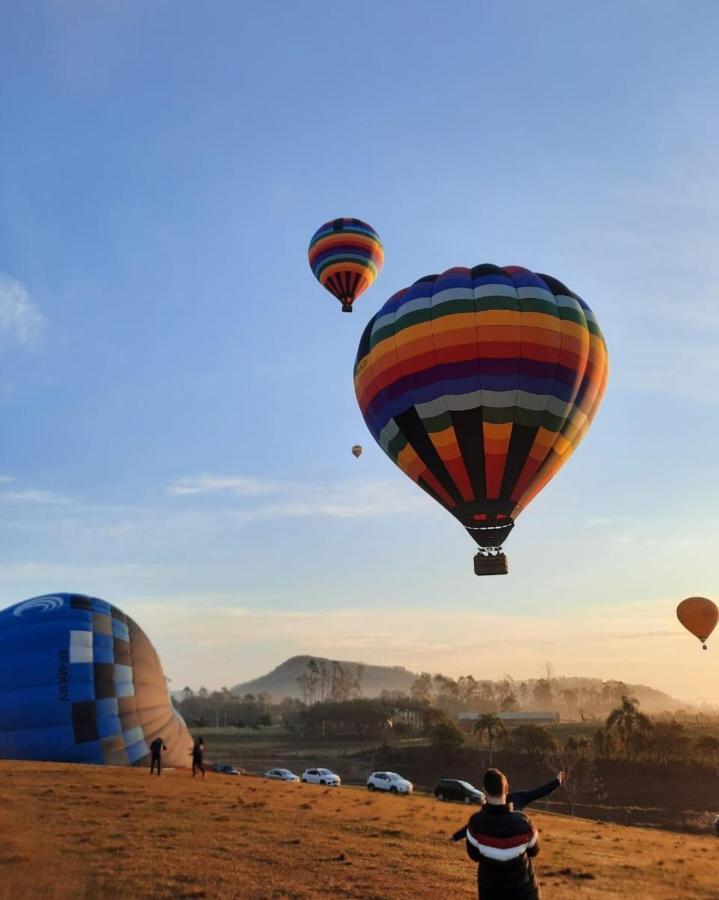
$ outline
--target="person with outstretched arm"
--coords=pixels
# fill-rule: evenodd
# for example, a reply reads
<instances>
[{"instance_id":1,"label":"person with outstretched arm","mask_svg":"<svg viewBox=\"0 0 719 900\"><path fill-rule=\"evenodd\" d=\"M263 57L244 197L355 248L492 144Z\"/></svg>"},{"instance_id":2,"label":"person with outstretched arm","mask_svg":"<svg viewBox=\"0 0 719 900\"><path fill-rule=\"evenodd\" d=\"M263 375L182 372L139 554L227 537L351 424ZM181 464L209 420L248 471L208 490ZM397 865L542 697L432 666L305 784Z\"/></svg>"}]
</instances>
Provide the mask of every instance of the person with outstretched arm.
<instances>
[{"instance_id":1,"label":"person with outstretched arm","mask_svg":"<svg viewBox=\"0 0 719 900\"><path fill-rule=\"evenodd\" d=\"M157 775L161 776L161 758L162 752L168 750L162 738L158 737L150 743L151 763L150 774L153 774L155 766L157 767Z\"/></svg>"},{"instance_id":2,"label":"person with outstretched arm","mask_svg":"<svg viewBox=\"0 0 719 900\"><path fill-rule=\"evenodd\" d=\"M484 900L540 900L540 891L534 873L531 860L539 852L538 833L531 821L524 813L513 810L508 802L508 783L505 774L496 769L488 769L483 776L483 788L486 794L486 802L470 819L465 832L467 855L478 864L478 897Z\"/></svg>"},{"instance_id":3,"label":"person with outstretched arm","mask_svg":"<svg viewBox=\"0 0 719 900\"><path fill-rule=\"evenodd\" d=\"M556 778L545 784L532 789L521 791L512 791L507 794L507 803L516 811L521 811L528 805L536 800L546 797L564 783L566 776L564 771L560 771ZM450 837L450 842L457 842L465 838L467 826L464 826Z\"/></svg>"}]
</instances>

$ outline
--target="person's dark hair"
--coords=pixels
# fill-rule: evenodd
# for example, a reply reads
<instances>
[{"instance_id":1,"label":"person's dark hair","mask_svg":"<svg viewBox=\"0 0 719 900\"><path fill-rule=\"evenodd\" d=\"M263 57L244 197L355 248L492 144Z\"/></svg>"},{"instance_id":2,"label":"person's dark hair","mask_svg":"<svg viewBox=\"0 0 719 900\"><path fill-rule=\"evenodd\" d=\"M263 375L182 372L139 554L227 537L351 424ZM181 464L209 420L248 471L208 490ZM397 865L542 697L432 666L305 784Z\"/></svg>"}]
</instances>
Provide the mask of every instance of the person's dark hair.
<instances>
[{"instance_id":1,"label":"person's dark hair","mask_svg":"<svg viewBox=\"0 0 719 900\"><path fill-rule=\"evenodd\" d=\"M504 773L495 768L491 768L484 773L483 780L483 787L486 793L496 797L508 792L508 781Z\"/></svg>"}]
</instances>

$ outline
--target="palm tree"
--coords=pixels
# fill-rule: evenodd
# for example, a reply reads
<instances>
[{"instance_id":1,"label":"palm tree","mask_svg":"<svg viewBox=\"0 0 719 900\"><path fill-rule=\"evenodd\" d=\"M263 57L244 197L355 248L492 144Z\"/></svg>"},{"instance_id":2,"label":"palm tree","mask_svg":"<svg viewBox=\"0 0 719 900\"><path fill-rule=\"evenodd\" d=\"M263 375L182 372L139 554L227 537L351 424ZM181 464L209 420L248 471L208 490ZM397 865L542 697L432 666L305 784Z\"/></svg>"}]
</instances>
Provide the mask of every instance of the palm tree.
<instances>
[{"instance_id":1,"label":"palm tree","mask_svg":"<svg viewBox=\"0 0 719 900\"><path fill-rule=\"evenodd\" d=\"M480 738L482 734L486 732L489 749L489 766L491 767L493 763L493 748L494 738L500 733L505 731L505 727L501 719L495 713L486 713L479 716L474 725L472 732Z\"/></svg>"},{"instance_id":2,"label":"palm tree","mask_svg":"<svg viewBox=\"0 0 719 900\"><path fill-rule=\"evenodd\" d=\"M647 733L651 728L651 722L649 717L639 711L639 701L634 697L623 695L619 706L612 710L606 720L606 733L616 733L622 748L627 758L636 757L643 744Z\"/></svg>"}]
</instances>

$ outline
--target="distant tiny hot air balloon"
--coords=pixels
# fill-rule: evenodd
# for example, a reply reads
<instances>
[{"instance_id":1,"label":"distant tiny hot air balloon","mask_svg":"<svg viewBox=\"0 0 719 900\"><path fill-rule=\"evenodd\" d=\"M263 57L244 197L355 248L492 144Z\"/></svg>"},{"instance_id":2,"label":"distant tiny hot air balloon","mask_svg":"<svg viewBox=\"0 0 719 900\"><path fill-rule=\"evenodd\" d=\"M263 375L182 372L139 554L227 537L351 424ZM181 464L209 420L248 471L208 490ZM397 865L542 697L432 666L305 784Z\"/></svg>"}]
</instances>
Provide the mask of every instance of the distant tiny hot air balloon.
<instances>
[{"instance_id":1,"label":"distant tiny hot air balloon","mask_svg":"<svg viewBox=\"0 0 719 900\"><path fill-rule=\"evenodd\" d=\"M714 630L719 620L719 610L714 602L706 598L700 597L691 597L682 601L677 607L676 613L681 625L702 642L702 649L707 650L706 641Z\"/></svg>"},{"instance_id":2,"label":"distant tiny hot air balloon","mask_svg":"<svg viewBox=\"0 0 719 900\"><path fill-rule=\"evenodd\" d=\"M378 235L370 225L356 218L337 218L322 225L312 237L308 251L309 264L317 280L342 303L342 312L352 312L352 304L374 281L382 267L384 255L382 243Z\"/></svg>"},{"instance_id":3,"label":"distant tiny hot air balloon","mask_svg":"<svg viewBox=\"0 0 719 900\"><path fill-rule=\"evenodd\" d=\"M588 429L600 405L608 378L607 348L595 316L587 304L557 279L519 267L483 264L472 268L454 268L438 275L427 276L393 295L368 323L358 346L354 377L357 400L369 431L390 459L464 526L480 548L475 558L475 574L506 574L508 564L501 548L521 512L568 460Z\"/></svg>"},{"instance_id":4,"label":"distant tiny hot air balloon","mask_svg":"<svg viewBox=\"0 0 719 900\"><path fill-rule=\"evenodd\" d=\"M352 454L357 458L358 458L362 455L363 451L363 449L361 445L354 445L352 448Z\"/></svg>"},{"instance_id":5,"label":"distant tiny hot air balloon","mask_svg":"<svg viewBox=\"0 0 719 900\"><path fill-rule=\"evenodd\" d=\"M60 593L32 598L0 611L0 758L114 765L140 765L150 761L150 743L159 736L167 748L162 761L173 767L187 767L192 741L181 715L172 707L159 657L146 635L130 617L102 599L76 594Z\"/></svg>"}]
</instances>

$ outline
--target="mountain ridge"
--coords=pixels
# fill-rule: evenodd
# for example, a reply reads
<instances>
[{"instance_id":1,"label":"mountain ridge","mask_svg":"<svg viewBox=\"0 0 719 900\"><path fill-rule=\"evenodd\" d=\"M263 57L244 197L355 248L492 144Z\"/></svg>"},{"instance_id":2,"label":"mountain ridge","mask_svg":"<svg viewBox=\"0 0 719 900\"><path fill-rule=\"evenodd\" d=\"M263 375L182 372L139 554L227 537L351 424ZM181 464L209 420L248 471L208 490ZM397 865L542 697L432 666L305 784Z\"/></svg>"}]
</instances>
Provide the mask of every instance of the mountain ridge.
<instances>
[{"instance_id":1,"label":"mountain ridge","mask_svg":"<svg viewBox=\"0 0 719 900\"><path fill-rule=\"evenodd\" d=\"M383 666L348 660L340 660L308 654L300 654L288 658L266 674L230 687L232 693L238 695L267 693L275 703L287 697L302 699L303 691L297 680L305 671L306 664L311 660L321 663L339 662L347 673L355 677L362 666L361 685L361 696L374 698L384 691L396 691L409 694L412 684L419 675L401 666ZM648 685L624 683L628 693L637 698L645 712L673 712L680 709L690 709L694 706ZM605 685L614 683L619 684L616 679L604 679L582 676L555 676L551 682L558 691L585 688L599 690ZM534 686L541 679L517 679L514 684ZM503 679L481 679L498 683Z\"/></svg>"}]
</instances>

